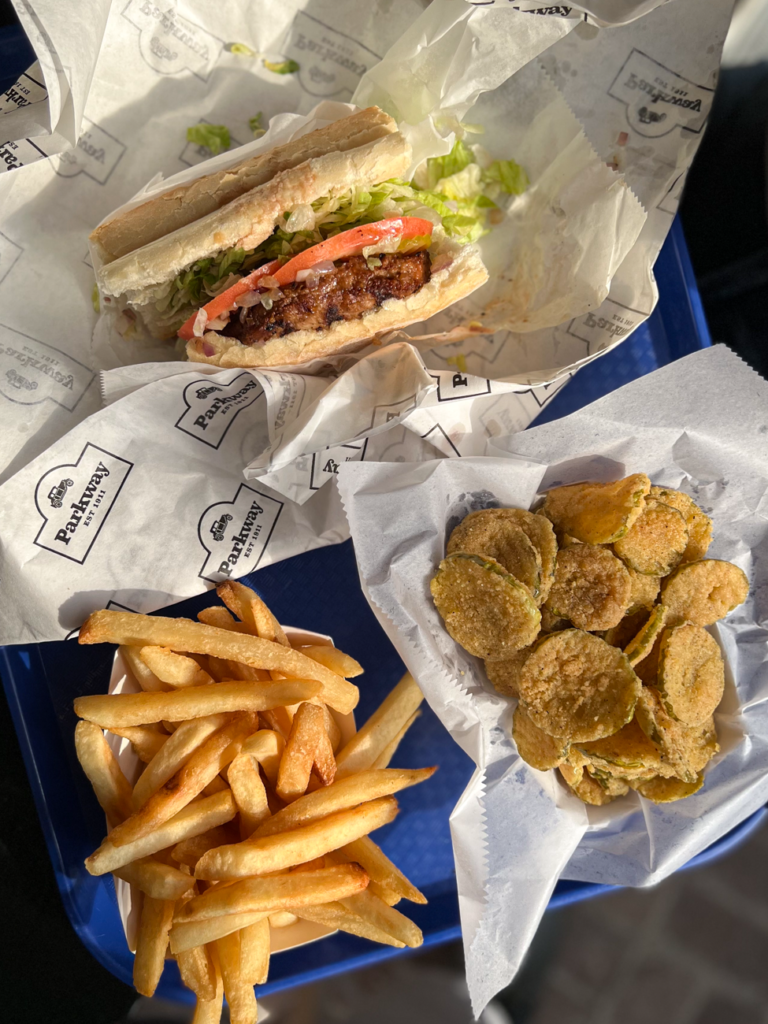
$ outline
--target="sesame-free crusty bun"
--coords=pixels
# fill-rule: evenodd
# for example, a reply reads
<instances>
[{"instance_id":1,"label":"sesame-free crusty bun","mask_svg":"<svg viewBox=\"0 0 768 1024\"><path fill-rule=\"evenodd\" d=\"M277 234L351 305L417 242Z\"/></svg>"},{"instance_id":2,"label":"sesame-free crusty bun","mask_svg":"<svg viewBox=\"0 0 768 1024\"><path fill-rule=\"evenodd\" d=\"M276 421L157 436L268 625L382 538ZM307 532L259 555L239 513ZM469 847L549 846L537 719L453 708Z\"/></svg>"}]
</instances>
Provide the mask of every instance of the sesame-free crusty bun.
<instances>
[{"instance_id":1,"label":"sesame-free crusty bun","mask_svg":"<svg viewBox=\"0 0 768 1024\"><path fill-rule=\"evenodd\" d=\"M261 344L246 346L236 339L212 331L187 342L187 356L191 361L204 362L223 367L249 367L294 366L316 359L362 347L376 336L425 320L470 294L488 280L488 273L475 246L468 245L442 249L452 253L453 261L446 267L433 273L428 283L407 298L386 300L379 308L358 319L338 322L320 331L300 330Z\"/></svg>"},{"instance_id":2,"label":"sesame-free crusty bun","mask_svg":"<svg viewBox=\"0 0 768 1024\"><path fill-rule=\"evenodd\" d=\"M298 206L307 205L324 196L340 194L352 187L365 188L406 173L411 161L411 146L398 131L350 150L333 150L311 158L296 166L281 171L272 178L219 209L151 242L100 268L97 275L100 291L107 296L122 297L134 308L150 301L157 287L173 280L178 273L196 261L233 248L253 249L270 236L283 213ZM333 142L326 137L326 145Z\"/></svg>"},{"instance_id":3,"label":"sesame-free crusty bun","mask_svg":"<svg viewBox=\"0 0 768 1024\"><path fill-rule=\"evenodd\" d=\"M108 218L91 233L90 241L103 264L110 263L193 222L218 210L252 190L272 180L278 174L333 150L342 153L362 147L397 131L396 122L378 107L370 107L292 141L215 172L170 189L125 212Z\"/></svg>"}]
</instances>

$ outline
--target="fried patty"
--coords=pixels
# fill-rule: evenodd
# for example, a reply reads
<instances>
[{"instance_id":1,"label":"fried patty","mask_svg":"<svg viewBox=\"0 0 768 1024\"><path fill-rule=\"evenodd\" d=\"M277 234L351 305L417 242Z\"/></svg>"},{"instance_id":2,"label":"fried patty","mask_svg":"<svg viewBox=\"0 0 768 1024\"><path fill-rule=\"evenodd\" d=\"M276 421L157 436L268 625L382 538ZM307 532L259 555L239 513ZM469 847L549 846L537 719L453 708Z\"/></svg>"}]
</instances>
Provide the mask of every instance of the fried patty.
<instances>
[{"instance_id":1,"label":"fried patty","mask_svg":"<svg viewBox=\"0 0 768 1024\"><path fill-rule=\"evenodd\" d=\"M283 297L275 301L268 310L259 302L235 315L223 331L225 335L236 338L244 345L258 344L302 330L323 330L335 322L359 319L391 298L402 299L420 290L430 279L430 258L427 251L409 254L380 254L381 266L370 268L364 256L356 256L337 262L333 271L322 275L317 283L309 288L305 282L291 284L281 289Z\"/></svg>"}]
</instances>

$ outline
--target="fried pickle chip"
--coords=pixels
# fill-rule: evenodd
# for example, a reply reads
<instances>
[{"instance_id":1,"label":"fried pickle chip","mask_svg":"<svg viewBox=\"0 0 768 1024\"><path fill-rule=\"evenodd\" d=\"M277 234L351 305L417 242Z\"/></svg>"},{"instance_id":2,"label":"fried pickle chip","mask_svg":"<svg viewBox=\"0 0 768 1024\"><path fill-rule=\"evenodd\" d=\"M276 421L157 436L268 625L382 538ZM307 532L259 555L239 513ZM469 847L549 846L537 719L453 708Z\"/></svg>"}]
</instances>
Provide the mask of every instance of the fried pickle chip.
<instances>
[{"instance_id":1,"label":"fried pickle chip","mask_svg":"<svg viewBox=\"0 0 768 1024\"><path fill-rule=\"evenodd\" d=\"M587 631L609 629L620 622L629 603L631 590L630 577L624 565L607 548L582 543L558 552L554 583L546 603L550 611L557 616L570 620L576 627Z\"/></svg>"},{"instance_id":2,"label":"fried pickle chip","mask_svg":"<svg viewBox=\"0 0 768 1024\"><path fill-rule=\"evenodd\" d=\"M640 515L645 505L645 496L650 492L650 481L645 474L635 474L621 480L603 484L589 482L555 488L547 493L542 512L553 524L558 533L565 533L582 542L592 544L602 544L613 543L625 535Z\"/></svg>"},{"instance_id":3,"label":"fried pickle chip","mask_svg":"<svg viewBox=\"0 0 768 1024\"><path fill-rule=\"evenodd\" d=\"M605 631L602 635L603 639L612 646L624 649L639 632L647 620L648 616L648 609L641 609L631 614L627 613L617 626Z\"/></svg>"},{"instance_id":4,"label":"fried pickle chip","mask_svg":"<svg viewBox=\"0 0 768 1024\"><path fill-rule=\"evenodd\" d=\"M639 573L627 566L631 584L630 602L627 611L627 615L631 615L635 612L653 607L658 597L660 588L660 578Z\"/></svg>"},{"instance_id":5,"label":"fried pickle chip","mask_svg":"<svg viewBox=\"0 0 768 1024\"><path fill-rule=\"evenodd\" d=\"M525 662L532 652L532 648L527 647L502 660L485 661L485 668L488 679L499 693L514 697L519 697L519 681L520 673Z\"/></svg>"},{"instance_id":6,"label":"fried pickle chip","mask_svg":"<svg viewBox=\"0 0 768 1024\"><path fill-rule=\"evenodd\" d=\"M520 696L535 724L549 734L576 742L587 742L609 736L631 720L641 687L640 681L630 666L623 652L586 632L572 629L548 635L541 639L524 665L519 680Z\"/></svg>"},{"instance_id":7,"label":"fried pickle chip","mask_svg":"<svg viewBox=\"0 0 768 1024\"><path fill-rule=\"evenodd\" d=\"M683 514L678 510L649 497L641 514L627 534L614 543L614 551L628 567L639 573L657 577L666 575L679 564L688 543L688 530Z\"/></svg>"},{"instance_id":8,"label":"fried pickle chip","mask_svg":"<svg viewBox=\"0 0 768 1024\"><path fill-rule=\"evenodd\" d=\"M636 718L641 728L658 748L662 757L673 769L676 776L686 782L693 783L699 773L719 749L714 719L710 718L700 726L688 727L670 717L665 708L659 692L654 687L644 686L636 705Z\"/></svg>"},{"instance_id":9,"label":"fried pickle chip","mask_svg":"<svg viewBox=\"0 0 768 1024\"><path fill-rule=\"evenodd\" d=\"M512 735L520 755L530 766L538 770L545 771L562 764L568 753L569 745L566 740L548 735L535 725L523 704L519 703L514 713L513 720Z\"/></svg>"},{"instance_id":10,"label":"fried pickle chip","mask_svg":"<svg viewBox=\"0 0 768 1024\"><path fill-rule=\"evenodd\" d=\"M452 532L447 548L447 554L461 551L488 555L495 558L510 572L531 589L533 595L539 603L546 598L553 581L557 548L557 543L552 525L547 519L522 509L510 508L493 508L470 513ZM525 553L517 551L517 546L512 541L515 527L523 532L538 555L533 569L529 568L527 548L521 544ZM506 556L509 547L511 557Z\"/></svg>"},{"instance_id":11,"label":"fried pickle chip","mask_svg":"<svg viewBox=\"0 0 768 1024\"><path fill-rule=\"evenodd\" d=\"M558 768L564 780L577 797L587 804L594 806L602 806L629 791L626 782L622 785L619 780L614 780L614 786L604 785L593 775L581 768L573 769L569 764L561 764Z\"/></svg>"},{"instance_id":12,"label":"fried pickle chip","mask_svg":"<svg viewBox=\"0 0 768 1024\"><path fill-rule=\"evenodd\" d=\"M665 625L667 610L665 605L658 605L651 611L642 627L629 643L625 646L624 651L630 663L634 667L650 654Z\"/></svg>"},{"instance_id":13,"label":"fried pickle chip","mask_svg":"<svg viewBox=\"0 0 768 1024\"><path fill-rule=\"evenodd\" d=\"M668 803L688 797L701 789L704 781L704 775L701 771L692 782L686 782L680 779L672 777L663 778L659 777L647 780L639 781L631 785L641 796L655 803Z\"/></svg>"},{"instance_id":14,"label":"fried pickle chip","mask_svg":"<svg viewBox=\"0 0 768 1024\"><path fill-rule=\"evenodd\" d=\"M662 601L668 608L668 625L673 626L688 622L701 626L708 626L721 619L745 600L749 590L749 584L746 576L741 569L731 563L713 559L681 564L662 584Z\"/></svg>"},{"instance_id":15,"label":"fried pickle chip","mask_svg":"<svg viewBox=\"0 0 768 1024\"><path fill-rule=\"evenodd\" d=\"M527 588L493 559L458 552L443 559L430 585L433 600L450 636L472 655L488 660L503 659L533 642L539 631L540 614Z\"/></svg>"},{"instance_id":16,"label":"fried pickle chip","mask_svg":"<svg viewBox=\"0 0 768 1024\"><path fill-rule=\"evenodd\" d=\"M563 630L571 627L571 623L568 620L553 614L544 604L540 609L541 617L541 633L549 633Z\"/></svg>"},{"instance_id":17,"label":"fried pickle chip","mask_svg":"<svg viewBox=\"0 0 768 1024\"><path fill-rule=\"evenodd\" d=\"M577 749L588 761L593 768L606 774L619 777L625 780L651 778L658 775L669 776L674 774L673 768L665 762L656 746L646 735L634 719L613 735L594 742L579 744Z\"/></svg>"},{"instance_id":18,"label":"fried pickle chip","mask_svg":"<svg viewBox=\"0 0 768 1024\"><path fill-rule=\"evenodd\" d=\"M701 725L710 718L722 699L724 688L724 666L720 649L715 639L704 629L691 623L686 623L673 629L665 630L661 641L657 681L657 686L666 709L670 716L689 726Z\"/></svg>"},{"instance_id":19,"label":"fried pickle chip","mask_svg":"<svg viewBox=\"0 0 768 1024\"><path fill-rule=\"evenodd\" d=\"M681 512L685 518L689 534L689 539L682 558L683 562L697 561L704 558L712 540L712 522L687 494L673 489L653 486L650 494Z\"/></svg>"}]
</instances>

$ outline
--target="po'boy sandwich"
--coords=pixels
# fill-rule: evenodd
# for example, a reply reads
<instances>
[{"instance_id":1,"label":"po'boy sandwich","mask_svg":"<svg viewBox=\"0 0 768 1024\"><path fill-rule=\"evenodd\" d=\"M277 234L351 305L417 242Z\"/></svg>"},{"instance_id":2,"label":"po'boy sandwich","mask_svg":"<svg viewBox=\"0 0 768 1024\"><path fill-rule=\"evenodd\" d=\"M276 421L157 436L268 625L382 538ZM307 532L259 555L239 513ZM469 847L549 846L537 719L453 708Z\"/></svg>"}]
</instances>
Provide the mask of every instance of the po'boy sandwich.
<instances>
[{"instance_id":1,"label":"po'boy sandwich","mask_svg":"<svg viewBox=\"0 0 768 1024\"><path fill-rule=\"evenodd\" d=\"M390 117L374 106L231 167L170 190L102 223L90 236L103 308L112 309L134 330L184 345L189 359L229 367L297 365L361 346L376 335L427 319L478 288L488 277L477 249L456 226L455 209L403 180L411 164L411 148Z\"/></svg>"}]
</instances>

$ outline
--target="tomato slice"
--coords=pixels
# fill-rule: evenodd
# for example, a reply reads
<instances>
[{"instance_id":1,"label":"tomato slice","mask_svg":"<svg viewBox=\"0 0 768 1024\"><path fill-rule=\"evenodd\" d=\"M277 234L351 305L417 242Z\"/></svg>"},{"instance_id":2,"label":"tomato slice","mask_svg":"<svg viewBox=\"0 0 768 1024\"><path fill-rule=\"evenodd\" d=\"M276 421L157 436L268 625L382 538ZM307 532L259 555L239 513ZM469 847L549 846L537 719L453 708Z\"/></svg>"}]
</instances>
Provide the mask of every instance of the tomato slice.
<instances>
[{"instance_id":1,"label":"tomato slice","mask_svg":"<svg viewBox=\"0 0 768 1024\"><path fill-rule=\"evenodd\" d=\"M239 296L258 287L259 278L271 275L282 287L295 282L297 273L325 260L334 261L361 254L363 248L399 238L403 240L432 235L433 223L423 218L398 216L347 230L309 248L295 256L281 267L279 260L271 261L241 279L203 307L209 320L213 320L223 313L232 309L235 301ZM193 314L179 330L178 335L186 341L194 336L194 324L197 314Z\"/></svg>"},{"instance_id":2,"label":"tomato slice","mask_svg":"<svg viewBox=\"0 0 768 1024\"><path fill-rule=\"evenodd\" d=\"M421 218L411 217L393 217L385 220L353 228L332 237L298 254L272 275L281 286L295 282L297 272L307 269L324 260L334 261L361 254L363 248L396 238L407 239L416 236L431 236L433 228L432 222Z\"/></svg>"},{"instance_id":3,"label":"tomato slice","mask_svg":"<svg viewBox=\"0 0 768 1024\"><path fill-rule=\"evenodd\" d=\"M270 274L280 266L280 261L276 259L258 268L242 278L203 307L209 320L213 320L223 313L232 309L236 299L245 293L254 289L258 280L262 277ZM192 314L178 331L178 336L186 341L194 337L194 325L197 313Z\"/></svg>"}]
</instances>

